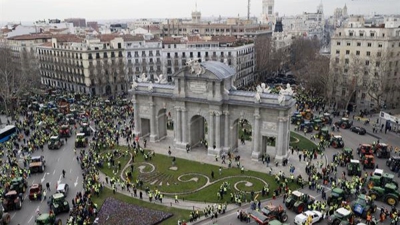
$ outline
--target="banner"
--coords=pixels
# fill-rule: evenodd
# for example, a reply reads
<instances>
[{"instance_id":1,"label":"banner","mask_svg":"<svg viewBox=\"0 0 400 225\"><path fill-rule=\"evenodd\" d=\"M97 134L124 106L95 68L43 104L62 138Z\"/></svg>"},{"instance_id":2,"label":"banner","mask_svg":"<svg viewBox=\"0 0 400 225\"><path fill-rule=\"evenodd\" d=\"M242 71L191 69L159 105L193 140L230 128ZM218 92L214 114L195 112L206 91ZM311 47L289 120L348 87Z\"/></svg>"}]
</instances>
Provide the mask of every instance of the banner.
<instances>
[{"instance_id":1,"label":"banner","mask_svg":"<svg viewBox=\"0 0 400 225\"><path fill-rule=\"evenodd\" d=\"M399 119L399 118L396 117L382 111L380 113L380 118L382 118L388 121L388 120L395 123L398 123Z\"/></svg>"}]
</instances>

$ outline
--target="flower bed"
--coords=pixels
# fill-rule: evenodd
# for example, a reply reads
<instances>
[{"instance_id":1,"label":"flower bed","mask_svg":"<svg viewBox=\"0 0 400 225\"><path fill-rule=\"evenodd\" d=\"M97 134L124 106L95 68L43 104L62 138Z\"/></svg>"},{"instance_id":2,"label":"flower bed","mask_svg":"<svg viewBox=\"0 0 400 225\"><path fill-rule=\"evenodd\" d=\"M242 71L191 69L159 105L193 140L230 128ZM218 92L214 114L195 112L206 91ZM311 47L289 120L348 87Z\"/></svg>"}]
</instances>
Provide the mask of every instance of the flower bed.
<instances>
[{"instance_id":1,"label":"flower bed","mask_svg":"<svg viewBox=\"0 0 400 225\"><path fill-rule=\"evenodd\" d=\"M98 214L99 224L103 224L124 225L128 224L143 225L152 225L159 224L163 221L173 216L173 214L142 207L137 205L129 204L110 197L106 199L101 208Z\"/></svg>"}]
</instances>

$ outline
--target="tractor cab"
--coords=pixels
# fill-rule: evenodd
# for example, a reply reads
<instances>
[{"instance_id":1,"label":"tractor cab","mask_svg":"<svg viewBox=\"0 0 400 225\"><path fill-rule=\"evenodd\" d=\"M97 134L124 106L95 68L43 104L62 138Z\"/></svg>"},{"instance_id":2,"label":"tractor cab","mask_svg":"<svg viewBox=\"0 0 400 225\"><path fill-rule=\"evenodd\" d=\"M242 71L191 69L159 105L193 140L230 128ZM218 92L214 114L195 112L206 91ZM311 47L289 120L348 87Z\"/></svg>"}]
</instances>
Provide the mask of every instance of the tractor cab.
<instances>
[{"instance_id":1,"label":"tractor cab","mask_svg":"<svg viewBox=\"0 0 400 225\"><path fill-rule=\"evenodd\" d=\"M335 125L343 129L347 129L351 127L352 125L352 123L350 122L348 118L344 117L339 121L335 122Z\"/></svg>"},{"instance_id":2,"label":"tractor cab","mask_svg":"<svg viewBox=\"0 0 400 225\"><path fill-rule=\"evenodd\" d=\"M348 174L350 176L361 176L362 173L361 168L361 164L359 160L351 159L347 166Z\"/></svg>"},{"instance_id":3,"label":"tractor cab","mask_svg":"<svg viewBox=\"0 0 400 225\"><path fill-rule=\"evenodd\" d=\"M358 196L356 200L351 203L351 208L353 211L357 216L361 216L362 218L366 219L368 213L373 214L376 210L377 206L374 204L374 200L371 198L363 194L362 194Z\"/></svg>"},{"instance_id":4,"label":"tractor cab","mask_svg":"<svg viewBox=\"0 0 400 225\"><path fill-rule=\"evenodd\" d=\"M378 158L390 158L390 151L387 144L385 143L379 143L375 145L373 145L374 154L375 153Z\"/></svg>"},{"instance_id":5,"label":"tractor cab","mask_svg":"<svg viewBox=\"0 0 400 225\"><path fill-rule=\"evenodd\" d=\"M364 168L368 168L373 169L375 168L375 164L374 157L373 155L364 155L362 159L362 163Z\"/></svg>"},{"instance_id":6,"label":"tractor cab","mask_svg":"<svg viewBox=\"0 0 400 225\"><path fill-rule=\"evenodd\" d=\"M309 133L313 131L313 127L312 123L311 123L308 121L304 122L304 123L300 125L300 130L304 131L305 133Z\"/></svg>"},{"instance_id":7,"label":"tractor cab","mask_svg":"<svg viewBox=\"0 0 400 225\"><path fill-rule=\"evenodd\" d=\"M354 158L353 155L353 149L348 147L344 147L346 148L343 148L342 153L341 153L345 163L349 163L351 159L352 160Z\"/></svg>"},{"instance_id":8,"label":"tractor cab","mask_svg":"<svg viewBox=\"0 0 400 225\"><path fill-rule=\"evenodd\" d=\"M301 114L297 114L293 116L292 115L291 122L292 124L299 125L305 122L304 121L302 114L301 116Z\"/></svg>"},{"instance_id":9,"label":"tractor cab","mask_svg":"<svg viewBox=\"0 0 400 225\"><path fill-rule=\"evenodd\" d=\"M90 136L91 134L91 129L88 123L82 123L80 130L80 133L84 133L86 137L87 136Z\"/></svg>"},{"instance_id":10,"label":"tractor cab","mask_svg":"<svg viewBox=\"0 0 400 225\"><path fill-rule=\"evenodd\" d=\"M38 216L35 220L35 225L62 225L62 223L61 219L56 219L56 216L52 213L50 214L46 213L42 213L42 214Z\"/></svg>"},{"instance_id":11,"label":"tractor cab","mask_svg":"<svg viewBox=\"0 0 400 225\"><path fill-rule=\"evenodd\" d=\"M369 144L361 144L357 149L357 155L358 153L361 159L364 155L373 155L373 150L371 145Z\"/></svg>"},{"instance_id":12,"label":"tractor cab","mask_svg":"<svg viewBox=\"0 0 400 225\"><path fill-rule=\"evenodd\" d=\"M4 195L2 203L4 213L5 212L6 212L14 210L20 210L22 207L22 200L17 191L13 190L11 190Z\"/></svg>"},{"instance_id":13,"label":"tractor cab","mask_svg":"<svg viewBox=\"0 0 400 225\"><path fill-rule=\"evenodd\" d=\"M332 118L330 113L324 113L321 119L324 124L331 124L332 122Z\"/></svg>"},{"instance_id":14,"label":"tractor cab","mask_svg":"<svg viewBox=\"0 0 400 225\"><path fill-rule=\"evenodd\" d=\"M334 148L343 148L344 146L344 142L342 138L342 136L338 135L334 135L336 136L333 136L330 142L330 145Z\"/></svg>"},{"instance_id":15,"label":"tractor cab","mask_svg":"<svg viewBox=\"0 0 400 225\"><path fill-rule=\"evenodd\" d=\"M59 136L62 137L71 137L72 133L70 128L69 125L65 124L63 125L61 125L59 132Z\"/></svg>"},{"instance_id":16,"label":"tractor cab","mask_svg":"<svg viewBox=\"0 0 400 225\"><path fill-rule=\"evenodd\" d=\"M68 124L73 125L77 124L76 123L74 114L71 113L66 115L66 119L68 123Z\"/></svg>"},{"instance_id":17,"label":"tractor cab","mask_svg":"<svg viewBox=\"0 0 400 225\"><path fill-rule=\"evenodd\" d=\"M50 209L57 215L60 213L65 212L69 212L70 210L69 203L66 199L64 194L62 193L58 193L51 195L48 204L50 205Z\"/></svg>"},{"instance_id":18,"label":"tractor cab","mask_svg":"<svg viewBox=\"0 0 400 225\"><path fill-rule=\"evenodd\" d=\"M323 123L321 119L314 119L313 122L313 129L317 131L321 129L324 124Z\"/></svg>"},{"instance_id":19,"label":"tractor cab","mask_svg":"<svg viewBox=\"0 0 400 225\"><path fill-rule=\"evenodd\" d=\"M59 136L51 136L50 139L48 146L48 147L50 150L53 149L60 149L63 145L64 144L62 140L60 140Z\"/></svg>"},{"instance_id":20,"label":"tractor cab","mask_svg":"<svg viewBox=\"0 0 400 225\"><path fill-rule=\"evenodd\" d=\"M390 170L394 172L398 172L400 168L400 156L391 156L386 162L386 164L389 168Z\"/></svg>"},{"instance_id":21,"label":"tractor cab","mask_svg":"<svg viewBox=\"0 0 400 225\"><path fill-rule=\"evenodd\" d=\"M329 131L329 128L327 127L323 127L323 129L322 127L316 135L315 138L322 140L325 140L330 141L331 137L331 135Z\"/></svg>"},{"instance_id":22,"label":"tractor cab","mask_svg":"<svg viewBox=\"0 0 400 225\"><path fill-rule=\"evenodd\" d=\"M388 184L394 184L396 187L397 190L398 186L397 180L396 182L394 179L394 175L392 174L387 173L383 173L381 177L381 184L382 184L381 186Z\"/></svg>"},{"instance_id":23,"label":"tractor cab","mask_svg":"<svg viewBox=\"0 0 400 225\"><path fill-rule=\"evenodd\" d=\"M301 113L304 119L308 120L312 120L313 118L313 114L311 110L309 109L307 109Z\"/></svg>"},{"instance_id":24,"label":"tractor cab","mask_svg":"<svg viewBox=\"0 0 400 225\"><path fill-rule=\"evenodd\" d=\"M346 200L346 194L344 190L340 188L333 188L331 192L331 196L328 197L327 203L329 206L336 205L334 204L340 205L342 202Z\"/></svg>"},{"instance_id":25,"label":"tractor cab","mask_svg":"<svg viewBox=\"0 0 400 225\"><path fill-rule=\"evenodd\" d=\"M301 213L305 210L307 209L308 205L313 203L314 201L314 199L310 196L307 194L297 191L293 191L289 197L285 200L285 205L288 209L292 209L293 211L297 213Z\"/></svg>"},{"instance_id":26,"label":"tractor cab","mask_svg":"<svg viewBox=\"0 0 400 225\"><path fill-rule=\"evenodd\" d=\"M87 147L88 143L88 139L86 138L84 133L78 133L76 137L75 143L75 147L77 148L81 147L85 147L83 148Z\"/></svg>"}]
</instances>

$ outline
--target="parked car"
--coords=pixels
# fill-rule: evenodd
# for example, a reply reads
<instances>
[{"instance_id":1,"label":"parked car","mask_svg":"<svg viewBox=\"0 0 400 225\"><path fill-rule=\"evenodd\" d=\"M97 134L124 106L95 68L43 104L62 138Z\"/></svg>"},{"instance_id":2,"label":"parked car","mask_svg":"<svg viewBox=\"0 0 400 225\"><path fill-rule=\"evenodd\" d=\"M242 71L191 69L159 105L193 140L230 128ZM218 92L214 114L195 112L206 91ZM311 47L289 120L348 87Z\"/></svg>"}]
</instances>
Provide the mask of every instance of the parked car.
<instances>
[{"instance_id":1,"label":"parked car","mask_svg":"<svg viewBox=\"0 0 400 225\"><path fill-rule=\"evenodd\" d=\"M311 211L309 210L295 216L294 222L296 225L300 225L305 224L305 222L308 220L306 219L310 217L312 218L311 223L310 225L321 221L323 218L322 213L318 211Z\"/></svg>"},{"instance_id":2,"label":"parked car","mask_svg":"<svg viewBox=\"0 0 400 225\"><path fill-rule=\"evenodd\" d=\"M366 134L366 130L362 127L358 126L352 126L350 129L351 131L360 135L364 135Z\"/></svg>"}]
</instances>

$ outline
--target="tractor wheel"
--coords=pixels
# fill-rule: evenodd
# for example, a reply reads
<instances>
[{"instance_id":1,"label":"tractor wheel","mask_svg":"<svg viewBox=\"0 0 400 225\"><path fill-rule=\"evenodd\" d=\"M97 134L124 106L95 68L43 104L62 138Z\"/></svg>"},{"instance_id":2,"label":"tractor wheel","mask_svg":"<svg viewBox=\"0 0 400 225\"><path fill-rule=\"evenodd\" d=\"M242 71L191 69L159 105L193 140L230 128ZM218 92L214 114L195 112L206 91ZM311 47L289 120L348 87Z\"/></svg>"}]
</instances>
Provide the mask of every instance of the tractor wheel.
<instances>
[{"instance_id":1,"label":"tractor wheel","mask_svg":"<svg viewBox=\"0 0 400 225\"><path fill-rule=\"evenodd\" d=\"M301 203L303 204L298 205L296 209L297 213L299 214L303 212L305 207L305 204Z\"/></svg>"},{"instance_id":2,"label":"tractor wheel","mask_svg":"<svg viewBox=\"0 0 400 225\"><path fill-rule=\"evenodd\" d=\"M370 193L369 196L370 196L372 200L376 200L378 196L377 197L376 193Z\"/></svg>"},{"instance_id":3,"label":"tractor wheel","mask_svg":"<svg viewBox=\"0 0 400 225\"><path fill-rule=\"evenodd\" d=\"M337 143L335 142L333 142L332 145L333 148L337 148Z\"/></svg>"},{"instance_id":4,"label":"tractor wheel","mask_svg":"<svg viewBox=\"0 0 400 225\"><path fill-rule=\"evenodd\" d=\"M346 125L345 124L341 124L341 128L344 129L346 128Z\"/></svg>"},{"instance_id":5,"label":"tractor wheel","mask_svg":"<svg viewBox=\"0 0 400 225\"><path fill-rule=\"evenodd\" d=\"M54 225L62 225L62 220L61 219L57 219L54 223Z\"/></svg>"},{"instance_id":6,"label":"tractor wheel","mask_svg":"<svg viewBox=\"0 0 400 225\"><path fill-rule=\"evenodd\" d=\"M20 200L17 204L16 208L17 210L21 210L22 206L22 202Z\"/></svg>"},{"instance_id":7,"label":"tractor wheel","mask_svg":"<svg viewBox=\"0 0 400 225\"><path fill-rule=\"evenodd\" d=\"M283 213L285 214L282 214L281 218L281 222L285 222L289 219L288 218L287 214Z\"/></svg>"},{"instance_id":8,"label":"tractor wheel","mask_svg":"<svg viewBox=\"0 0 400 225\"><path fill-rule=\"evenodd\" d=\"M26 189L26 187L24 185L22 188L22 192L25 193Z\"/></svg>"},{"instance_id":9,"label":"tractor wheel","mask_svg":"<svg viewBox=\"0 0 400 225\"><path fill-rule=\"evenodd\" d=\"M341 221L338 219L336 220L331 224L336 225L340 225Z\"/></svg>"},{"instance_id":10,"label":"tractor wheel","mask_svg":"<svg viewBox=\"0 0 400 225\"><path fill-rule=\"evenodd\" d=\"M7 225L8 224L10 223L11 219L11 217L9 213L3 213L1 220L2 220L3 224Z\"/></svg>"},{"instance_id":11,"label":"tractor wheel","mask_svg":"<svg viewBox=\"0 0 400 225\"><path fill-rule=\"evenodd\" d=\"M386 197L385 200L386 203L392 206L396 206L398 203L398 201L394 196L390 195Z\"/></svg>"},{"instance_id":12,"label":"tractor wheel","mask_svg":"<svg viewBox=\"0 0 400 225\"><path fill-rule=\"evenodd\" d=\"M307 128L305 128L303 129L304 133L307 133L308 129L307 131Z\"/></svg>"}]
</instances>

